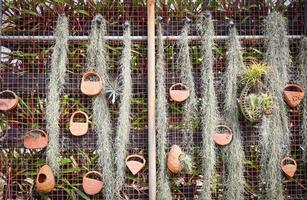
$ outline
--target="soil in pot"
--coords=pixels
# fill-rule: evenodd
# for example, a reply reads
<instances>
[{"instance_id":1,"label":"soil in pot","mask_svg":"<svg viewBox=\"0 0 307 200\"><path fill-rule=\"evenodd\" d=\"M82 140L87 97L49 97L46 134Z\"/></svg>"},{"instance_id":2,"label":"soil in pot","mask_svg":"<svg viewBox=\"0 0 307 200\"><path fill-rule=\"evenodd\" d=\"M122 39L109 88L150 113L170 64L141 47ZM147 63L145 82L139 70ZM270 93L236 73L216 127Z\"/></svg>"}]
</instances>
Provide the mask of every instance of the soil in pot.
<instances>
[{"instance_id":1,"label":"soil in pot","mask_svg":"<svg viewBox=\"0 0 307 200\"><path fill-rule=\"evenodd\" d=\"M102 174L96 171L90 171L84 175L82 183L83 189L86 194L90 195L94 195L98 193L102 190L104 184L103 183L102 178Z\"/></svg>"},{"instance_id":2,"label":"soil in pot","mask_svg":"<svg viewBox=\"0 0 307 200\"><path fill-rule=\"evenodd\" d=\"M284 99L286 103L287 103L290 108L294 108L298 106L302 100L304 96L304 89L300 86L297 84L289 84L284 88L283 93Z\"/></svg>"}]
</instances>

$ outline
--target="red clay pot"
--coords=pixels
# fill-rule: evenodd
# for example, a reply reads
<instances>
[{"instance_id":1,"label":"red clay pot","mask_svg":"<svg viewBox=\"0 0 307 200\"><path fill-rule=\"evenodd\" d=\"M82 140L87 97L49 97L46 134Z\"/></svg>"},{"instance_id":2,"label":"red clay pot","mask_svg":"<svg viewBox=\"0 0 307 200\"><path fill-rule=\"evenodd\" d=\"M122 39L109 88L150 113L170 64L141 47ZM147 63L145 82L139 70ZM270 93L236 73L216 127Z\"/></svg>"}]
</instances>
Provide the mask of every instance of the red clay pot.
<instances>
[{"instance_id":1,"label":"red clay pot","mask_svg":"<svg viewBox=\"0 0 307 200\"><path fill-rule=\"evenodd\" d=\"M88 116L85 112L79 111L77 111L73 113L70 119L70 126L69 128L72 135L76 136L80 136L84 135L88 132L89 124L88 126L89 121ZM84 122L75 122L74 119L77 114L83 115L84 116L86 121Z\"/></svg>"},{"instance_id":2,"label":"red clay pot","mask_svg":"<svg viewBox=\"0 0 307 200\"><path fill-rule=\"evenodd\" d=\"M224 125L219 125L215 128L217 129L215 130L222 129L220 128L228 130L227 131L222 133L218 132L215 132L213 135L213 139L215 143L222 146L230 144L232 140L233 136L232 131L228 126Z\"/></svg>"},{"instance_id":3,"label":"red clay pot","mask_svg":"<svg viewBox=\"0 0 307 200\"><path fill-rule=\"evenodd\" d=\"M83 76L81 82L81 92L86 95L89 96L96 96L100 94L103 89L103 83L101 78L96 72L92 71L87 71ZM99 80L92 81L87 79L90 77L94 77Z\"/></svg>"},{"instance_id":4,"label":"red clay pot","mask_svg":"<svg viewBox=\"0 0 307 200\"><path fill-rule=\"evenodd\" d=\"M177 145L173 145L171 148L170 152L168 154L167 164L168 168L172 173L177 174L181 172L183 168L182 167L180 163L180 162L179 158L182 153L181 148Z\"/></svg>"},{"instance_id":5,"label":"red clay pot","mask_svg":"<svg viewBox=\"0 0 307 200\"><path fill-rule=\"evenodd\" d=\"M283 93L284 99L286 103L287 103L290 108L294 108L298 106L302 100L304 96L304 89L300 86L297 84L289 84L284 88Z\"/></svg>"},{"instance_id":6,"label":"red clay pot","mask_svg":"<svg viewBox=\"0 0 307 200\"><path fill-rule=\"evenodd\" d=\"M39 171L39 172L36 179L36 188L37 192L42 193L48 193L52 191L54 189L55 185L55 178L53 174L52 170L48 165L44 165Z\"/></svg>"},{"instance_id":7,"label":"red clay pot","mask_svg":"<svg viewBox=\"0 0 307 200\"><path fill-rule=\"evenodd\" d=\"M48 144L48 136L46 132L40 129L34 129L36 130L32 130L26 133L24 139L24 147L30 149L36 149L45 148Z\"/></svg>"},{"instance_id":8,"label":"red clay pot","mask_svg":"<svg viewBox=\"0 0 307 200\"><path fill-rule=\"evenodd\" d=\"M104 184L103 183L102 178L102 174L96 171L90 171L84 175L82 183L83 189L86 194L90 195L94 195L98 193L102 190ZM92 174L97 175L102 179L100 180L94 179L92 178L87 177Z\"/></svg>"},{"instance_id":9,"label":"red clay pot","mask_svg":"<svg viewBox=\"0 0 307 200\"><path fill-rule=\"evenodd\" d=\"M291 178L293 177L297 169L297 164L295 160L289 157L284 157L286 158L283 158L280 165L281 165L281 168L286 175ZM286 164L285 161L290 161L294 164Z\"/></svg>"},{"instance_id":10,"label":"red clay pot","mask_svg":"<svg viewBox=\"0 0 307 200\"><path fill-rule=\"evenodd\" d=\"M127 167L131 172L134 176L136 174L145 166L146 162L145 158L143 156L135 154L131 155L130 155L127 157L125 162ZM142 160L141 162L137 160L138 159Z\"/></svg>"},{"instance_id":11,"label":"red clay pot","mask_svg":"<svg viewBox=\"0 0 307 200\"><path fill-rule=\"evenodd\" d=\"M169 90L170 96L173 101L180 102L184 101L189 97L190 91L188 87L188 86L185 85L181 83L175 83L177 84L172 85ZM179 88L181 89L178 89Z\"/></svg>"},{"instance_id":12,"label":"red clay pot","mask_svg":"<svg viewBox=\"0 0 307 200\"><path fill-rule=\"evenodd\" d=\"M13 91L9 90L5 90L0 93L0 110L4 111L8 111L13 109L17 107L18 103L18 97ZM10 96L14 98L9 98L6 96Z\"/></svg>"}]
</instances>

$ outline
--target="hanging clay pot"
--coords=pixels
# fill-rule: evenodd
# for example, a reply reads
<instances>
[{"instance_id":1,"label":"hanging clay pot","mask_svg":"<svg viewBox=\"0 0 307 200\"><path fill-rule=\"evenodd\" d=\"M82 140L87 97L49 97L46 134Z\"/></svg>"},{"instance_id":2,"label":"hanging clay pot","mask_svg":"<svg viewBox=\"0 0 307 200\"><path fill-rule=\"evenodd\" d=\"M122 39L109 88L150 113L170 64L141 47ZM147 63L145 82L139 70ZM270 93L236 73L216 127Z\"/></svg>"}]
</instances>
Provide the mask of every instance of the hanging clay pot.
<instances>
[{"instance_id":1,"label":"hanging clay pot","mask_svg":"<svg viewBox=\"0 0 307 200\"><path fill-rule=\"evenodd\" d=\"M101 78L96 72L92 71L87 71L83 76L81 82L81 92L86 95L89 96L96 96L101 93L101 92L103 89L103 83ZM96 80L89 80L90 78L94 79L98 79Z\"/></svg>"},{"instance_id":2,"label":"hanging clay pot","mask_svg":"<svg viewBox=\"0 0 307 200\"><path fill-rule=\"evenodd\" d=\"M102 174L96 171L91 171L87 173L86 173L83 178L82 184L84 192L89 195L94 195L98 193L102 190L103 187ZM95 175L99 177L98 179L90 178L89 179L89 175Z\"/></svg>"},{"instance_id":3,"label":"hanging clay pot","mask_svg":"<svg viewBox=\"0 0 307 200\"><path fill-rule=\"evenodd\" d=\"M32 130L26 133L24 137L24 147L30 149L38 149L46 147L48 144L48 136L46 132L40 129L34 129L36 130Z\"/></svg>"},{"instance_id":4,"label":"hanging clay pot","mask_svg":"<svg viewBox=\"0 0 307 200\"><path fill-rule=\"evenodd\" d=\"M228 126L224 125L219 125L214 129L216 130L214 134L213 135L213 139L215 143L222 146L230 144L232 140L233 136L232 131ZM220 131L222 128L223 132Z\"/></svg>"},{"instance_id":5,"label":"hanging clay pot","mask_svg":"<svg viewBox=\"0 0 307 200\"><path fill-rule=\"evenodd\" d=\"M284 99L290 108L294 108L298 106L302 100L304 96L304 89L300 86L297 84L289 84L284 88L283 93Z\"/></svg>"},{"instance_id":6,"label":"hanging clay pot","mask_svg":"<svg viewBox=\"0 0 307 200\"><path fill-rule=\"evenodd\" d=\"M0 93L0 110L4 111L8 111L13 109L17 107L18 103L18 97L13 91L9 90L5 90Z\"/></svg>"},{"instance_id":7,"label":"hanging clay pot","mask_svg":"<svg viewBox=\"0 0 307 200\"><path fill-rule=\"evenodd\" d=\"M173 145L171 148L170 152L168 154L167 164L168 168L172 173L177 174L181 172L183 168L182 167L180 163L180 162L179 158L182 153L181 148L177 145Z\"/></svg>"},{"instance_id":8,"label":"hanging clay pot","mask_svg":"<svg viewBox=\"0 0 307 200\"><path fill-rule=\"evenodd\" d=\"M88 117L86 113L81 111L77 111L73 113L70 119L70 126L69 128L72 135L76 136L80 136L85 135L88 131L89 124L88 126L89 121ZM81 115L85 118L85 122L74 122L76 115Z\"/></svg>"},{"instance_id":9,"label":"hanging clay pot","mask_svg":"<svg viewBox=\"0 0 307 200\"><path fill-rule=\"evenodd\" d=\"M173 85L172 85L169 90L170 96L173 101L180 102L185 101L189 96L190 92L188 86L185 85L181 83L177 83Z\"/></svg>"},{"instance_id":10,"label":"hanging clay pot","mask_svg":"<svg viewBox=\"0 0 307 200\"><path fill-rule=\"evenodd\" d=\"M54 189L55 185L55 178L53 174L52 170L48 165L44 165L39 171L39 172L36 179L36 188L37 192L42 193L48 193L52 191Z\"/></svg>"},{"instance_id":11,"label":"hanging clay pot","mask_svg":"<svg viewBox=\"0 0 307 200\"><path fill-rule=\"evenodd\" d=\"M292 177L293 177L297 169L297 165L296 161L292 158L288 157L286 157L282 159L281 164L281 168L286 175L291 178ZM287 161L289 161L293 164L289 164L285 162Z\"/></svg>"},{"instance_id":12,"label":"hanging clay pot","mask_svg":"<svg viewBox=\"0 0 307 200\"><path fill-rule=\"evenodd\" d=\"M130 155L127 157L125 162L127 167L131 172L134 176L136 174L145 166L146 162L145 158L143 156L135 154L131 155Z\"/></svg>"}]
</instances>

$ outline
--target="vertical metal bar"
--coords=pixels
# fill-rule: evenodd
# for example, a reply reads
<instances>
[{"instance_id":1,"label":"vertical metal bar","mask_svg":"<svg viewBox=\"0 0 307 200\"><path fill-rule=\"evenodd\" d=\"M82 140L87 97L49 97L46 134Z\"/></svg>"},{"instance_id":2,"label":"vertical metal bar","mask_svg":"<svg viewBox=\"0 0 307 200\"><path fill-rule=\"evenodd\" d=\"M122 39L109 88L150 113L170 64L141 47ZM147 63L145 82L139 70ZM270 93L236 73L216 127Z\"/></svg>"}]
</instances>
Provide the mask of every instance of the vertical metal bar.
<instances>
[{"instance_id":1,"label":"vertical metal bar","mask_svg":"<svg viewBox=\"0 0 307 200\"><path fill-rule=\"evenodd\" d=\"M154 13L155 5L155 0L147 0L147 11L148 27L147 25L148 35L147 41L148 49L148 151L149 159L148 157L149 163L149 200L156 200L156 144L155 121L155 11Z\"/></svg>"}]
</instances>

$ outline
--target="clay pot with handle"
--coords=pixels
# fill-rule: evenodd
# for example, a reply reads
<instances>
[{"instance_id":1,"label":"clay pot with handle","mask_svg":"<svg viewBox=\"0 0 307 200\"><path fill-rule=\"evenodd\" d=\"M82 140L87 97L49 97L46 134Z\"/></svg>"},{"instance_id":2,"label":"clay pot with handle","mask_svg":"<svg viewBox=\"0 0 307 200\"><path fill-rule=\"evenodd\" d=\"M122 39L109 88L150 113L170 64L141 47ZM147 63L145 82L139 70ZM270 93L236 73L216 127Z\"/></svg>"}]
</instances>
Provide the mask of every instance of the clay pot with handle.
<instances>
[{"instance_id":1,"label":"clay pot with handle","mask_svg":"<svg viewBox=\"0 0 307 200\"><path fill-rule=\"evenodd\" d=\"M214 129L216 130L214 134L213 135L213 139L216 144L223 146L230 144L232 140L233 136L232 131L228 126L224 125L219 125ZM227 131L222 132L218 131L220 130L223 129Z\"/></svg>"},{"instance_id":2,"label":"clay pot with handle","mask_svg":"<svg viewBox=\"0 0 307 200\"><path fill-rule=\"evenodd\" d=\"M9 90L5 90L5 91L0 92L0 110L4 111L8 111L13 109L17 107L18 103L18 97L13 91Z\"/></svg>"},{"instance_id":3,"label":"clay pot with handle","mask_svg":"<svg viewBox=\"0 0 307 200\"><path fill-rule=\"evenodd\" d=\"M87 71L83 76L81 82L81 87L80 85L81 91L82 93L88 96L96 96L100 94L103 89L103 83L101 78L96 72L92 71ZM90 77L97 79L98 80L89 80Z\"/></svg>"},{"instance_id":4,"label":"clay pot with handle","mask_svg":"<svg viewBox=\"0 0 307 200\"><path fill-rule=\"evenodd\" d=\"M85 112L79 111L77 111L73 113L70 119L70 124L69 128L72 135L76 136L80 136L85 135L88 131L89 125L89 121L88 116ZM85 118L85 122L74 122L76 115L81 115Z\"/></svg>"},{"instance_id":5,"label":"clay pot with handle","mask_svg":"<svg viewBox=\"0 0 307 200\"><path fill-rule=\"evenodd\" d=\"M131 172L134 176L135 175L140 171L141 171L144 166L145 166L146 162L145 158L143 156L135 154L127 156L126 160L125 161L127 167Z\"/></svg>"},{"instance_id":6,"label":"clay pot with handle","mask_svg":"<svg viewBox=\"0 0 307 200\"><path fill-rule=\"evenodd\" d=\"M173 85L172 85L169 90L169 93L172 100L176 102L180 102L184 101L189 97L190 91L188 87L189 86L187 86L182 83L177 83Z\"/></svg>"},{"instance_id":7,"label":"clay pot with handle","mask_svg":"<svg viewBox=\"0 0 307 200\"><path fill-rule=\"evenodd\" d=\"M34 129L36 130L32 130L26 133L24 137L24 147L30 149L36 149L45 148L48 144L48 136L46 132L40 129Z\"/></svg>"},{"instance_id":8,"label":"clay pot with handle","mask_svg":"<svg viewBox=\"0 0 307 200\"><path fill-rule=\"evenodd\" d=\"M290 108L294 108L298 106L304 97L304 90L300 85L296 84L289 84L284 88L283 92L283 96L285 101L288 105Z\"/></svg>"},{"instance_id":9,"label":"clay pot with handle","mask_svg":"<svg viewBox=\"0 0 307 200\"><path fill-rule=\"evenodd\" d=\"M83 178L82 184L84 192L89 195L94 195L98 193L102 190L104 184L103 183L102 178L102 174L96 171L90 171L86 173ZM89 175L95 175L99 177L99 179L90 178Z\"/></svg>"},{"instance_id":10,"label":"clay pot with handle","mask_svg":"<svg viewBox=\"0 0 307 200\"><path fill-rule=\"evenodd\" d=\"M294 159L287 156L288 157L283 158L280 164L281 166L282 171L289 177L292 178L294 175L297 169L297 163ZM285 162L291 162L291 164L287 163Z\"/></svg>"},{"instance_id":11,"label":"clay pot with handle","mask_svg":"<svg viewBox=\"0 0 307 200\"><path fill-rule=\"evenodd\" d=\"M172 173L177 174L181 172L183 168L181 165L179 158L182 153L183 153L181 149L178 145L173 145L171 148L169 154L168 152L167 164L168 168Z\"/></svg>"},{"instance_id":12,"label":"clay pot with handle","mask_svg":"<svg viewBox=\"0 0 307 200\"><path fill-rule=\"evenodd\" d=\"M54 189L55 185L55 178L53 174L52 170L48 165L44 165L39 171L39 172L36 179L36 188L37 192L42 193L48 193L52 191Z\"/></svg>"}]
</instances>

